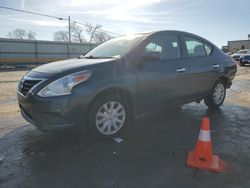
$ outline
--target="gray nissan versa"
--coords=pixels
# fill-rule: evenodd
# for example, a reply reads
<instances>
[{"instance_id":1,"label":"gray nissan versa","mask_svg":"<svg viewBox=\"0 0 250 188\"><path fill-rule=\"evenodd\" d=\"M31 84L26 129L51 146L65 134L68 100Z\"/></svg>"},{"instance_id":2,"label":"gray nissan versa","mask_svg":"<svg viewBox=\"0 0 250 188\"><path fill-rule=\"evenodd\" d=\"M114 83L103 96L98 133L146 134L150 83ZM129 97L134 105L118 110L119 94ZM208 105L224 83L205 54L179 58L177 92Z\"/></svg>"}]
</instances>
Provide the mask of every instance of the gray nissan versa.
<instances>
[{"instance_id":1,"label":"gray nissan versa","mask_svg":"<svg viewBox=\"0 0 250 188\"><path fill-rule=\"evenodd\" d=\"M137 115L146 111L157 110L194 101L200 101L204 99L206 105L211 108L219 108L225 99L226 89L230 87L237 70L234 60L223 52L210 42L205 39L190 33L178 31L159 31L157 32L143 33L111 39L95 48L85 55L78 58L50 63L36 68L27 73L21 80L18 89L18 101L23 117L32 124L45 131L59 130L79 125L83 127L86 126L96 137L107 138L113 137L120 133L130 120Z\"/></svg>"}]
</instances>

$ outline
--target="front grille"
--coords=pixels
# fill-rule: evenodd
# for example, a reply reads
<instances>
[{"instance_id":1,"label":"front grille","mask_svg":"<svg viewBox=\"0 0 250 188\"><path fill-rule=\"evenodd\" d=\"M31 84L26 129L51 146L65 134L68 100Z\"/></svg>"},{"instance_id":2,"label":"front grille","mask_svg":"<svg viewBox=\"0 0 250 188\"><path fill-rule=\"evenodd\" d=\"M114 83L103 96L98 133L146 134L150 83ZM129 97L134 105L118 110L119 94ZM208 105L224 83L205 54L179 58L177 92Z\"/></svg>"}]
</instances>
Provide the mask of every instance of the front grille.
<instances>
[{"instance_id":1,"label":"front grille","mask_svg":"<svg viewBox=\"0 0 250 188\"><path fill-rule=\"evenodd\" d=\"M43 80L31 79L29 79L23 78L23 80L21 80L19 87L19 91L25 96L27 96L28 92L36 85Z\"/></svg>"}]
</instances>

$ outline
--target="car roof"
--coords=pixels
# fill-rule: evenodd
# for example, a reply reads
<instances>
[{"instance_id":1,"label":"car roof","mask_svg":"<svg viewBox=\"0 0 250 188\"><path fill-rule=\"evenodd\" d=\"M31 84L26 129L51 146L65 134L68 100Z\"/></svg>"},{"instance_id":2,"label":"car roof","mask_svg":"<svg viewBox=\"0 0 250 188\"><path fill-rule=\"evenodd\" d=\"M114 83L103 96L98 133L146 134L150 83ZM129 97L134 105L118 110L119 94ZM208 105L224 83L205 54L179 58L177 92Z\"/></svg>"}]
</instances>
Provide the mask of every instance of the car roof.
<instances>
[{"instance_id":1,"label":"car roof","mask_svg":"<svg viewBox=\"0 0 250 188\"><path fill-rule=\"evenodd\" d=\"M165 33L173 33L173 34L175 33L178 34L176 33L192 36L190 37L194 37L207 43L211 45L216 47L217 46L208 40L200 36L189 32L178 30L160 30L158 31L145 32L144 34L147 34L148 36L156 34Z\"/></svg>"},{"instance_id":2,"label":"car roof","mask_svg":"<svg viewBox=\"0 0 250 188\"><path fill-rule=\"evenodd\" d=\"M199 38L203 40L205 40L209 42L208 40L200 36L189 32L178 30L160 30L156 31L150 31L135 33L136 34L144 34L149 36L150 35L158 34L163 33L179 33L193 36L197 38Z\"/></svg>"},{"instance_id":3,"label":"car roof","mask_svg":"<svg viewBox=\"0 0 250 188\"><path fill-rule=\"evenodd\" d=\"M189 35L193 35L198 37L202 37L201 38L203 37L197 35L193 33L188 32L179 30L161 30L157 31L152 31L147 33L149 34L164 33L164 32L175 33L180 33Z\"/></svg>"}]
</instances>

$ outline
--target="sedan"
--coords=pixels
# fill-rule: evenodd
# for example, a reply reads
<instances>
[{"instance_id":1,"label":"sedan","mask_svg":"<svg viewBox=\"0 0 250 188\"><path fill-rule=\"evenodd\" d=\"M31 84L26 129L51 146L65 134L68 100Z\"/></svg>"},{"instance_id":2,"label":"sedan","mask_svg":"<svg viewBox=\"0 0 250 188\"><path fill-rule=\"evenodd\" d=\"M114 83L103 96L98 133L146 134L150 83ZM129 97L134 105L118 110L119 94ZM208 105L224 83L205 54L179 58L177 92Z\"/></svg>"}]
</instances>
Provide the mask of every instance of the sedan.
<instances>
[{"instance_id":1,"label":"sedan","mask_svg":"<svg viewBox=\"0 0 250 188\"><path fill-rule=\"evenodd\" d=\"M247 54L243 55L241 59L239 64L241 65L239 66L244 66L246 64L250 64L250 54Z\"/></svg>"},{"instance_id":2,"label":"sedan","mask_svg":"<svg viewBox=\"0 0 250 188\"><path fill-rule=\"evenodd\" d=\"M156 31L158 32L141 33L112 39L96 47L85 55L77 58L45 64L30 71L20 81L17 94L22 116L33 125L44 131L52 131L61 130L73 127L87 128L92 134L100 138L111 138L116 136L139 114L166 108L191 102L204 100L206 105L210 108L215 109L220 107L225 99L226 91L231 85L237 69L234 60L206 39L190 33L179 31Z\"/></svg>"},{"instance_id":3,"label":"sedan","mask_svg":"<svg viewBox=\"0 0 250 188\"><path fill-rule=\"evenodd\" d=\"M243 55L245 54L249 54L250 52L250 50L248 49L242 49L244 50L240 50L236 53L231 55L232 58L236 61L240 61Z\"/></svg>"}]
</instances>

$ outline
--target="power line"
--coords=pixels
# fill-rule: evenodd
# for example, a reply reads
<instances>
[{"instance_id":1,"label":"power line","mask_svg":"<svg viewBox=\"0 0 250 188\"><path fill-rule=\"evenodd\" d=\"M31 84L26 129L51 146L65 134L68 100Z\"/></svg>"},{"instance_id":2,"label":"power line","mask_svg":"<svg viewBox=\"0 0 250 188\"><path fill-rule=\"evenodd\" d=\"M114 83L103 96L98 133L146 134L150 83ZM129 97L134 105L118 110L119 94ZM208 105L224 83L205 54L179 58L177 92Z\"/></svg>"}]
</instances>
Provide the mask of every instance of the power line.
<instances>
[{"instance_id":1,"label":"power line","mask_svg":"<svg viewBox=\"0 0 250 188\"><path fill-rule=\"evenodd\" d=\"M60 20L67 20L69 21L70 20L69 16L68 18L59 17L51 15L41 13L30 11L23 10L9 7L3 6L0 5L0 8L10 10L16 11L20 12L25 13L36 15L42 16L46 17L53 18ZM122 34L120 34L106 30L100 29L99 30L110 33L114 35L122 36L120 35ZM87 24L82 23L78 21L72 20L71 21L80 25L87 26Z\"/></svg>"},{"instance_id":2,"label":"power line","mask_svg":"<svg viewBox=\"0 0 250 188\"><path fill-rule=\"evenodd\" d=\"M19 9L12 8L3 6L0 5L0 8L11 10L25 13L37 15L47 17L53 18L61 20L68 20L66 18L58 17L50 15L40 13L29 11L27 11Z\"/></svg>"}]
</instances>

